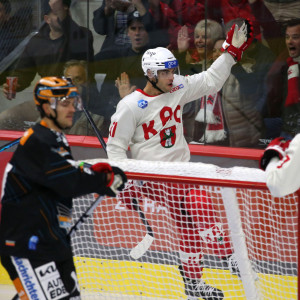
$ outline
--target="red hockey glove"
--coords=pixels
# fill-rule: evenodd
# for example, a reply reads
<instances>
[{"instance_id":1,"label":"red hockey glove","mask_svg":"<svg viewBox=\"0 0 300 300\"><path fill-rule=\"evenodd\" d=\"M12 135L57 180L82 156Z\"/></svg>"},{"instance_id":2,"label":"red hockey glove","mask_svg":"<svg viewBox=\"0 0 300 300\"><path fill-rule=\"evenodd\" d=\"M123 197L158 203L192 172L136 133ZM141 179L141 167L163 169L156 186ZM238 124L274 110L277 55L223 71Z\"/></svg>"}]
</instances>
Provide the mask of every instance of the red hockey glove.
<instances>
[{"instance_id":1,"label":"red hockey glove","mask_svg":"<svg viewBox=\"0 0 300 300\"><path fill-rule=\"evenodd\" d=\"M120 168L116 167L112 167L107 163L98 163L91 166L91 170L98 173L109 173L111 174L111 178L109 182L107 184L107 195L109 196L116 197L119 191L123 190L127 181L127 178L125 174Z\"/></svg>"},{"instance_id":2,"label":"red hockey glove","mask_svg":"<svg viewBox=\"0 0 300 300\"><path fill-rule=\"evenodd\" d=\"M260 159L259 167L263 170L265 170L270 161L273 157L277 157L281 160L286 154L285 152L288 147L290 143L290 140L286 141L283 137L277 137L270 142Z\"/></svg>"},{"instance_id":3,"label":"red hockey glove","mask_svg":"<svg viewBox=\"0 0 300 300\"><path fill-rule=\"evenodd\" d=\"M243 52L248 48L253 40L253 27L251 22L247 18L239 29L237 24L233 24L227 35L226 39L223 44L221 50L223 52L227 51L230 55L231 54L236 61L239 61L242 57Z\"/></svg>"}]
</instances>

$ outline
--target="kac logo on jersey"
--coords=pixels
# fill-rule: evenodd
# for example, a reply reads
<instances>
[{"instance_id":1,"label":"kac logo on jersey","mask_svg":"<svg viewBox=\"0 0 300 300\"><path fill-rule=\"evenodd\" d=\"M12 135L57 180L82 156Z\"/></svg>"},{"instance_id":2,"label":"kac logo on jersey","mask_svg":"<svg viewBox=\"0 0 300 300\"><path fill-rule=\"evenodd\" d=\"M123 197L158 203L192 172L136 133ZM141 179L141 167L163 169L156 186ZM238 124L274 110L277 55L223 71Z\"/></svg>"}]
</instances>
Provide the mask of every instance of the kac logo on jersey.
<instances>
[{"instance_id":1,"label":"kac logo on jersey","mask_svg":"<svg viewBox=\"0 0 300 300\"><path fill-rule=\"evenodd\" d=\"M138 101L138 107L142 108L143 109L147 107L148 105L148 101L142 99Z\"/></svg>"},{"instance_id":2,"label":"kac logo on jersey","mask_svg":"<svg viewBox=\"0 0 300 300\"><path fill-rule=\"evenodd\" d=\"M171 89L170 93L172 93L178 90L183 88L185 86L183 84L179 84L181 85L175 86L175 87Z\"/></svg>"},{"instance_id":3,"label":"kac logo on jersey","mask_svg":"<svg viewBox=\"0 0 300 300\"><path fill-rule=\"evenodd\" d=\"M206 230L202 231L199 230L198 232L200 236L206 243L215 242L222 244L224 243L224 230L221 224L222 223L216 223L214 226Z\"/></svg>"},{"instance_id":4,"label":"kac logo on jersey","mask_svg":"<svg viewBox=\"0 0 300 300\"><path fill-rule=\"evenodd\" d=\"M174 146L176 139L176 126L174 125L170 127L165 129L160 132L161 144L164 148L170 148Z\"/></svg>"}]
</instances>

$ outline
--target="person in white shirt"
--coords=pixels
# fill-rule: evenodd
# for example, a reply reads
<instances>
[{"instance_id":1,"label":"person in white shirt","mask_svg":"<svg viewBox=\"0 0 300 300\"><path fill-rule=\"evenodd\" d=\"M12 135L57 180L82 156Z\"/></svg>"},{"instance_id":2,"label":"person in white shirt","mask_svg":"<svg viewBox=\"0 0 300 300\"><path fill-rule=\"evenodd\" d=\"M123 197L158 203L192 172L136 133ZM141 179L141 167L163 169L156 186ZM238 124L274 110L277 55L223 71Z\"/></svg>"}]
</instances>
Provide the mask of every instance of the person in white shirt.
<instances>
[{"instance_id":1,"label":"person in white shirt","mask_svg":"<svg viewBox=\"0 0 300 300\"><path fill-rule=\"evenodd\" d=\"M223 45L223 53L212 65L207 71L186 77L179 75L178 61L168 49L160 47L146 50L142 58L142 67L147 83L143 90L138 89L124 98L119 102L115 113L111 119L107 149L109 159L116 160L128 158L126 152L130 145L131 157L136 160L186 162L190 160L190 154L188 146L183 134L182 115L182 110L185 104L206 95L212 94L219 91L228 77L235 62L241 58L243 52L250 44L253 38L250 24L246 20L239 30L238 25L233 25ZM163 184L147 182L141 186L129 189L123 193L123 200L130 209L131 205L130 197L138 199L143 194L151 195L154 200L165 205L169 210L181 235L180 254L181 264L179 268L185 284L185 292L189 299L194 299L200 297L204 299L224 299L224 293L220 290L205 283L202 278L202 250L205 244L213 250L215 254L227 260L232 271L237 275L239 270L234 263L231 246L229 238L225 233L215 214L209 194L204 190L197 190L182 184ZM183 33L177 38L183 42L189 37Z\"/></svg>"},{"instance_id":2,"label":"person in white shirt","mask_svg":"<svg viewBox=\"0 0 300 300\"><path fill-rule=\"evenodd\" d=\"M284 138L280 137L272 140L264 152L260 160L260 165L261 169L265 170L266 174L266 182L269 189L272 195L276 197L282 197L295 192L300 189L300 177L298 176L299 172L300 160L300 134L298 134L291 140L286 141Z\"/></svg>"}]
</instances>

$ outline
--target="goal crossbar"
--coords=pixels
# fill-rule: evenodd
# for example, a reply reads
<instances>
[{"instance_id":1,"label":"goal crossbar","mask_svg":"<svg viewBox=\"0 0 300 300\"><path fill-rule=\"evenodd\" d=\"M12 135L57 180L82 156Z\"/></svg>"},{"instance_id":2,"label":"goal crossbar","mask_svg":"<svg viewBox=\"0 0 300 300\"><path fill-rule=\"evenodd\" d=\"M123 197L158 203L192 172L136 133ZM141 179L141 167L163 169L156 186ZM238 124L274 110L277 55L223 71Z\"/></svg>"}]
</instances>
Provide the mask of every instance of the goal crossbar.
<instances>
[{"instance_id":1,"label":"goal crossbar","mask_svg":"<svg viewBox=\"0 0 300 300\"><path fill-rule=\"evenodd\" d=\"M140 173L126 172L127 178L134 180L145 180L161 182L176 183L200 185L215 186L227 187L238 188L257 189L264 190L268 190L266 183L262 182L244 181L234 181L226 179L217 179L201 178L187 177L170 175L152 174Z\"/></svg>"}]
</instances>

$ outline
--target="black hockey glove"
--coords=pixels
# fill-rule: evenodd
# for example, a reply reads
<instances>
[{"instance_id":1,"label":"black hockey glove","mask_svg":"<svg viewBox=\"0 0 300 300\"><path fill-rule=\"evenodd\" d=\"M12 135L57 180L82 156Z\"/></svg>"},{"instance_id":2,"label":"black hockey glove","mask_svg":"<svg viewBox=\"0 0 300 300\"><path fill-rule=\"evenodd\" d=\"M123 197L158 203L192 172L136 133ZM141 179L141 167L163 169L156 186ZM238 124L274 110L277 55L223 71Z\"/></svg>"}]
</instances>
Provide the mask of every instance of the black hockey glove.
<instances>
[{"instance_id":1,"label":"black hockey glove","mask_svg":"<svg viewBox=\"0 0 300 300\"><path fill-rule=\"evenodd\" d=\"M277 137L271 141L265 150L262 156L261 156L259 165L260 169L265 170L270 161L273 157L277 157L281 160L286 155L285 151L288 147L290 143L290 140L286 141L283 137Z\"/></svg>"}]
</instances>

